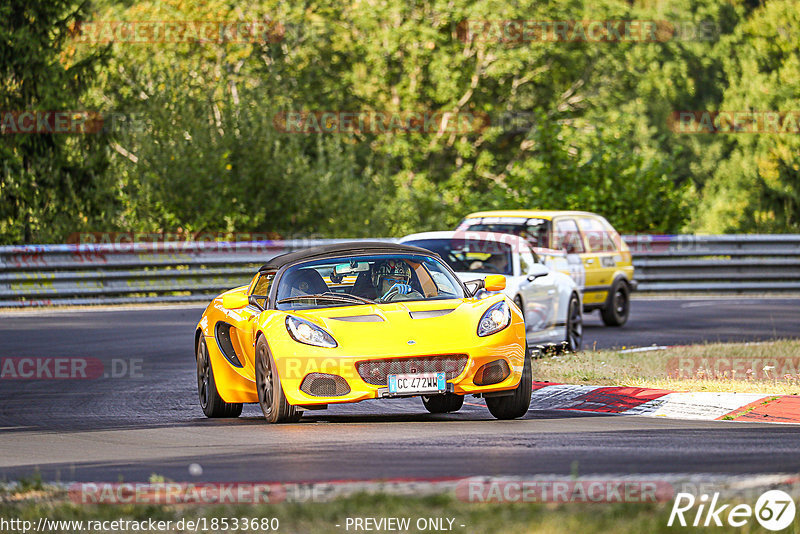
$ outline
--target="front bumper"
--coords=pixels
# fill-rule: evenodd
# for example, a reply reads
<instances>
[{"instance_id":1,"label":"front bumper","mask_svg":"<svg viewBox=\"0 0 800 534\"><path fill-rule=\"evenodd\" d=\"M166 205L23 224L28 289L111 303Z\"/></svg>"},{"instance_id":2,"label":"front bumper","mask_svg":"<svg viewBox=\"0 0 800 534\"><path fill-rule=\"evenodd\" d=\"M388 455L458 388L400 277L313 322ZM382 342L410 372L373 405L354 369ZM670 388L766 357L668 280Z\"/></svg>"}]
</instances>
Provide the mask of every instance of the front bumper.
<instances>
[{"instance_id":1,"label":"front bumper","mask_svg":"<svg viewBox=\"0 0 800 534\"><path fill-rule=\"evenodd\" d=\"M377 384L366 382L359 373L356 364L366 361L412 359L440 356L444 354L462 354L468 357L463 370L454 377L447 380L446 391L461 395L509 390L516 388L520 380L524 362L524 333L513 325L505 330L481 340L492 340L487 343L471 347L467 350L429 352L421 354L369 356L335 356L324 349L308 351L315 354L295 355L275 358L283 389L289 403L293 405L308 406L358 402L363 400L383 398L394 396L416 396L420 394L390 395L386 383ZM316 396L301 390L302 381L311 373L320 373L342 377L349 387L349 393L333 396ZM481 386L474 383L476 372L484 365L499 360L504 360L510 372L506 378L495 384Z\"/></svg>"}]
</instances>

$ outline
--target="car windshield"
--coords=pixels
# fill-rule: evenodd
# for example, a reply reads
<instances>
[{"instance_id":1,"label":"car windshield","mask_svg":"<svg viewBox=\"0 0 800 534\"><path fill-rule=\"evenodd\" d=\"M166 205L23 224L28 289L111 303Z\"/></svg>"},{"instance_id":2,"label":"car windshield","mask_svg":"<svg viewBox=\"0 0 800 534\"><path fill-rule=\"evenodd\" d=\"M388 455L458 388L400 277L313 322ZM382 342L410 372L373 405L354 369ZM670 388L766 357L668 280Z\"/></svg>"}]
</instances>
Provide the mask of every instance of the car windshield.
<instances>
[{"instance_id":1,"label":"car windshield","mask_svg":"<svg viewBox=\"0 0 800 534\"><path fill-rule=\"evenodd\" d=\"M448 239L428 239L406 242L408 244L436 252L443 258L454 271L485 274L513 275L512 250L509 244L495 241L466 239L458 237Z\"/></svg>"},{"instance_id":2,"label":"car windshield","mask_svg":"<svg viewBox=\"0 0 800 534\"><path fill-rule=\"evenodd\" d=\"M477 231L510 234L525 238L533 247L550 248L549 236L550 230L550 221L543 219L533 218L522 221L507 221L497 218L486 218L482 219L466 219L458 226L458 231Z\"/></svg>"},{"instance_id":3,"label":"car windshield","mask_svg":"<svg viewBox=\"0 0 800 534\"><path fill-rule=\"evenodd\" d=\"M292 310L406 301L440 300L466 297L462 286L440 260L428 256L409 254L383 254L375 255L342 257L304 262L288 268L280 278L277 294L277 308L281 310Z\"/></svg>"}]
</instances>

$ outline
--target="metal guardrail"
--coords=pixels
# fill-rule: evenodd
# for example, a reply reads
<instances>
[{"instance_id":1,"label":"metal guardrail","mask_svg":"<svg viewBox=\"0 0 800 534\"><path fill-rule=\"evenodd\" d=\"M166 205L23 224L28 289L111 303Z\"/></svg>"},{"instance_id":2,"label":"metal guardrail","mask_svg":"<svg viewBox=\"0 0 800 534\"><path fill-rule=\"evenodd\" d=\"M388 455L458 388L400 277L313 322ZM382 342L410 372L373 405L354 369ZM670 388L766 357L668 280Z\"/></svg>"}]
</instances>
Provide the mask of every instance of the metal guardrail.
<instances>
[{"instance_id":1,"label":"metal guardrail","mask_svg":"<svg viewBox=\"0 0 800 534\"><path fill-rule=\"evenodd\" d=\"M223 290L247 283L257 267L278 254L312 246L353 240L310 240L231 242L120 243L72 245L29 245L0 247L0 307L13 307L187 301L207 301ZM639 290L646 292L755 292L800 291L800 235L733 235L711 236L679 235L637 235L624 237L633 253Z\"/></svg>"},{"instance_id":2,"label":"metal guardrail","mask_svg":"<svg viewBox=\"0 0 800 534\"><path fill-rule=\"evenodd\" d=\"M623 236L632 251L636 270L635 277L639 282L639 290L646 292L730 292L734 293L800 291L800 235L681 235L663 236L647 235Z\"/></svg>"},{"instance_id":3,"label":"metal guardrail","mask_svg":"<svg viewBox=\"0 0 800 534\"><path fill-rule=\"evenodd\" d=\"M114 243L70 245L29 245L0 247L0 307L140 303L144 302L207 301L224 290L248 283L258 267L274 256L302 248L351 240L312 240L227 242L210 241Z\"/></svg>"}]
</instances>

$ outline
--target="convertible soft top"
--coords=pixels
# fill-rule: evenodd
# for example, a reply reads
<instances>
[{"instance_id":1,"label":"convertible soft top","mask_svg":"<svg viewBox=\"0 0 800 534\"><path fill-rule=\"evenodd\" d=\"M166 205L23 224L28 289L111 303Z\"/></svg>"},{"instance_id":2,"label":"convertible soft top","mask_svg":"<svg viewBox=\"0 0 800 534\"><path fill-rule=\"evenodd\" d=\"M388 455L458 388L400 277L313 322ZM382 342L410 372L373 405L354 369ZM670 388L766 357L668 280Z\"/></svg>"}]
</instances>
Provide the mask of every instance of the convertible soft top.
<instances>
[{"instance_id":1,"label":"convertible soft top","mask_svg":"<svg viewBox=\"0 0 800 534\"><path fill-rule=\"evenodd\" d=\"M370 241L355 241L312 247L280 255L271 259L258 270L260 272L277 270L286 265L309 259L320 259L336 257L346 254L359 255L396 253L405 253L420 254L428 256L439 256L431 251L419 247L388 242Z\"/></svg>"}]
</instances>

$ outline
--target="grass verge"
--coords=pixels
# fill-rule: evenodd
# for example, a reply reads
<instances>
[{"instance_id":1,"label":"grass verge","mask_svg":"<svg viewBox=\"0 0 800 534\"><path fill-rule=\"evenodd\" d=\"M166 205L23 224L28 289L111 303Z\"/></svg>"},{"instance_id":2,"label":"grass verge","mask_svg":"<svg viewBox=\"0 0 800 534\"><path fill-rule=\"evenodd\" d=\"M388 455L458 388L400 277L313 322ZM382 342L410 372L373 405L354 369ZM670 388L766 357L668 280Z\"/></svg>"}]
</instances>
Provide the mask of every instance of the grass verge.
<instances>
[{"instance_id":1,"label":"grass verge","mask_svg":"<svg viewBox=\"0 0 800 534\"><path fill-rule=\"evenodd\" d=\"M800 340L779 340L774 342L754 343L712 343L637 352L622 350L589 350L533 360L533 375L535 380L575 384L627 386L684 391L703 391L800 395Z\"/></svg>"},{"instance_id":2,"label":"grass verge","mask_svg":"<svg viewBox=\"0 0 800 534\"><path fill-rule=\"evenodd\" d=\"M690 530L667 526L672 502L636 504L604 503L582 504L503 503L481 504L458 501L451 495L412 497L381 494L359 494L328 502L261 505L168 506L120 505L79 505L44 490L27 490L27 495L0 495L0 517L31 521L35 526L40 517L63 521L83 521L81 532L92 532L90 521L147 520L176 522L206 518L206 525L213 525L212 518L243 519L277 519L279 527L276 532L317 534L353 532L354 528L345 529L347 518L408 518L411 527L397 532L441 532L433 528L416 528L419 519L440 518L457 533L493 533L514 534L546 532L555 534L566 533L663 533ZM216 531L239 532L271 532L269 528L225 530L218 526ZM73 524L71 528L49 528L48 532L72 532L80 530ZM742 532L728 527L716 527L715 532ZM750 526L749 532L767 532L756 524ZM800 531L800 515L789 531ZM196 532L185 528L166 531Z\"/></svg>"}]
</instances>

